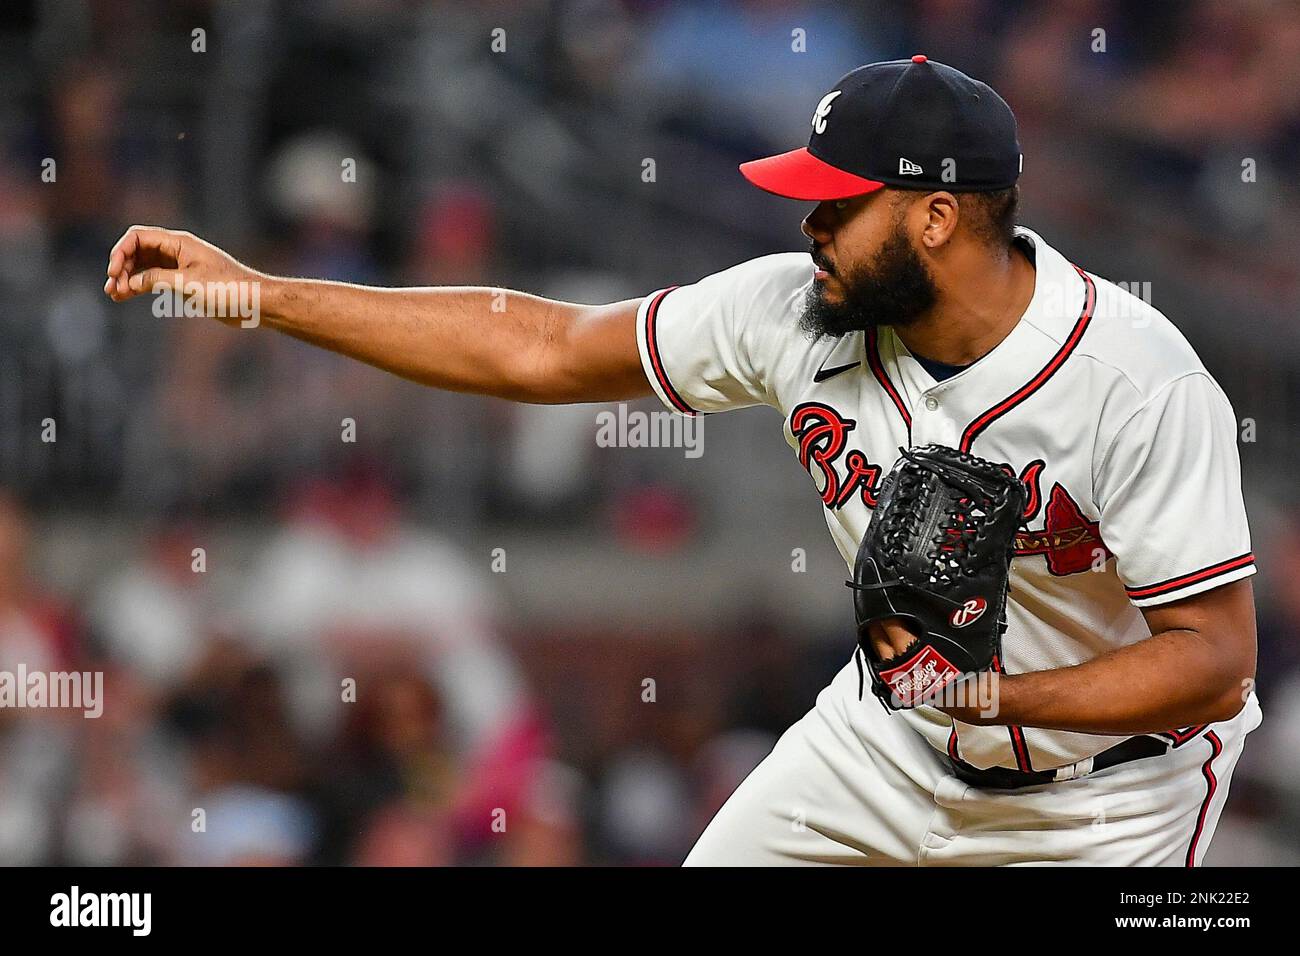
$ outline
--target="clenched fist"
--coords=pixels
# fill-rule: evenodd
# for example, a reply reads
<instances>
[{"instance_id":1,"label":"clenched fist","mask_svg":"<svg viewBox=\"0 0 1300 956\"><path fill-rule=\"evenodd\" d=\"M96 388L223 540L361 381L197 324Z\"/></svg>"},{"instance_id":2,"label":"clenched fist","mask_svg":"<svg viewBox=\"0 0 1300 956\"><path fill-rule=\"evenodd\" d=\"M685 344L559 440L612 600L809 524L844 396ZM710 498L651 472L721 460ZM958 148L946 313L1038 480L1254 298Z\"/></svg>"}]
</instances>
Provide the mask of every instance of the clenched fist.
<instances>
[{"instance_id":1,"label":"clenched fist","mask_svg":"<svg viewBox=\"0 0 1300 956\"><path fill-rule=\"evenodd\" d=\"M174 302L183 303L185 315L206 315L234 325L256 317L261 281L267 277L243 265L220 249L188 232L136 225L129 228L113 247L110 254L104 291L113 301L123 301L145 293L166 291L172 293ZM159 314L173 314L168 310Z\"/></svg>"}]
</instances>

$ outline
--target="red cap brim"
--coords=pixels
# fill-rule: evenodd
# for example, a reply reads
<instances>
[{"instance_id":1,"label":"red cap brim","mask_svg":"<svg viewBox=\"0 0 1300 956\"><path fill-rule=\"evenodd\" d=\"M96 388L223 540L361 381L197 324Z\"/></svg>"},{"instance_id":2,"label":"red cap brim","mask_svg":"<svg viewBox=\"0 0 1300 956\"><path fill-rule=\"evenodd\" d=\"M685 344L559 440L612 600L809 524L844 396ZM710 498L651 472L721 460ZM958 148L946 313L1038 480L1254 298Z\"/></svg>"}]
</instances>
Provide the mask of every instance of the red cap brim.
<instances>
[{"instance_id":1,"label":"red cap brim","mask_svg":"<svg viewBox=\"0 0 1300 956\"><path fill-rule=\"evenodd\" d=\"M842 199L872 192L883 187L884 183L857 176L829 164L812 155L805 146L787 152L741 164L739 170L751 183L766 191L783 197L801 200L819 201Z\"/></svg>"}]
</instances>

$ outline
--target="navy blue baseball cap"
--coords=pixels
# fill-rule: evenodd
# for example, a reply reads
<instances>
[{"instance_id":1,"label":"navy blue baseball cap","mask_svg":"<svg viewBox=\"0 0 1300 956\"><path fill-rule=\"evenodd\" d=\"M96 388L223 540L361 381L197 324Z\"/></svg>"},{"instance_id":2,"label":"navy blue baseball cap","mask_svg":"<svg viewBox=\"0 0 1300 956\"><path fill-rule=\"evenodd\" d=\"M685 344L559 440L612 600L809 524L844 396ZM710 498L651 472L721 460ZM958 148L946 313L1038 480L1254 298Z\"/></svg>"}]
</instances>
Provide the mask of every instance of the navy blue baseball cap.
<instances>
[{"instance_id":1,"label":"navy blue baseball cap","mask_svg":"<svg viewBox=\"0 0 1300 956\"><path fill-rule=\"evenodd\" d=\"M1017 182L1023 164L1015 119L1010 107L992 88L954 68L919 56L861 66L844 76L818 103L812 121L812 133L807 147L740 164L740 171L753 184L776 195L803 200L835 200L868 193L886 186L923 190L988 191L1008 188Z\"/></svg>"}]
</instances>

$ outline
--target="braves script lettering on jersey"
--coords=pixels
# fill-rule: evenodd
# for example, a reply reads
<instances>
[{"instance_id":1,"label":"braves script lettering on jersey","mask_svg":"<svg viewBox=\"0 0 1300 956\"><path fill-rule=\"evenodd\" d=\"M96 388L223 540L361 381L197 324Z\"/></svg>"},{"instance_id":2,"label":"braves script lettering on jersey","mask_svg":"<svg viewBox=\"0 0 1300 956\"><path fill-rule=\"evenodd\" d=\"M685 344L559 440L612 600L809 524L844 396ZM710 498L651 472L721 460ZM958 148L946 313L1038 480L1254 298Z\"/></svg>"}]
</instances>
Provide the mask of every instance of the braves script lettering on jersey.
<instances>
[{"instance_id":1,"label":"braves script lettering on jersey","mask_svg":"<svg viewBox=\"0 0 1300 956\"><path fill-rule=\"evenodd\" d=\"M643 367L663 403L686 415L766 404L782 412L786 439L814 481L833 538L850 569L884 476L903 447L938 442L1012 465L1030 493L1012 567L1004 666L1009 673L1065 667L1151 636L1139 608L1183 598L1254 574L1230 403L1183 337L1163 315L1113 284L1076 268L1031 230L1016 231L1036 267L1031 305L1009 335L990 353L952 378L936 383L889 329L812 342L797 326L814 267L805 253L772 254L645 298L637 319ZM1234 720L1204 727L1170 729L1170 753L1088 774L1092 757L1125 739L1034 728L968 726L928 706L887 715L873 700L860 701L851 661L723 808L687 862L997 863L1054 860L1083 863L1190 864L1199 861L1215 824L1244 738L1262 719L1254 694ZM945 752L979 768L1057 769L1060 782L1009 792L982 791L955 780L942 757Z\"/></svg>"}]
</instances>

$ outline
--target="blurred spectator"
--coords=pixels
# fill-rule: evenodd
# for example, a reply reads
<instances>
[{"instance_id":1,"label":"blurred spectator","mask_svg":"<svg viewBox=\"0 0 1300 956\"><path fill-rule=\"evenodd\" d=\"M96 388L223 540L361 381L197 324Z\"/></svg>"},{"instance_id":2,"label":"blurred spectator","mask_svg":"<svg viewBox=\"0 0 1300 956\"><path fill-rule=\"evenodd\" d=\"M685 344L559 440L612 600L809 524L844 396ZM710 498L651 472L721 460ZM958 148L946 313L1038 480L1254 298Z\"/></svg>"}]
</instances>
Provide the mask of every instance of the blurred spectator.
<instances>
[{"instance_id":1,"label":"blurred spectator","mask_svg":"<svg viewBox=\"0 0 1300 956\"><path fill-rule=\"evenodd\" d=\"M119 568L104 581L90 608L91 620L107 651L115 660L131 668L135 674L160 689L173 687L196 665L207 639L207 620L213 612L206 571L206 554L199 544L203 539L196 526L183 521L162 526L144 542L139 553L127 555Z\"/></svg>"},{"instance_id":2,"label":"blurred spectator","mask_svg":"<svg viewBox=\"0 0 1300 956\"><path fill-rule=\"evenodd\" d=\"M57 857L59 841L56 799L74 758L74 726L86 723L76 711L0 707L0 864L37 864ZM23 673L60 671L81 665L83 655L75 620L67 608L37 587L30 576L28 553L31 542L30 519L20 500L9 491L0 487L0 669L13 681Z\"/></svg>"},{"instance_id":3,"label":"blurred spectator","mask_svg":"<svg viewBox=\"0 0 1300 956\"><path fill-rule=\"evenodd\" d=\"M682 811L690 806L689 785L681 767L665 755L648 749L638 749L616 755L603 774L597 820L601 839L616 860L641 865L675 865L683 859L693 840L697 821Z\"/></svg>"},{"instance_id":4,"label":"blurred spectator","mask_svg":"<svg viewBox=\"0 0 1300 956\"><path fill-rule=\"evenodd\" d=\"M253 787L233 785L210 792L206 798L206 832L188 832L178 863L185 865L220 866L279 866L301 864L307 860L311 844L311 818L301 802L290 797Z\"/></svg>"},{"instance_id":5,"label":"blurred spectator","mask_svg":"<svg viewBox=\"0 0 1300 956\"><path fill-rule=\"evenodd\" d=\"M576 866L588 861L583 835L584 804L586 797L586 784L577 771L561 763L548 761L538 767L502 843L504 848L491 860L499 865L514 866Z\"/></svg>"},{"instance_id":6,"label":"blurred spectator","mask_svg":"<svg viewBox=\"0 0 1300 956\"><path fill-rule=\"evenodd\" d=\"M29 576L28 553L30 542L29 519L21 503L9 492L0 487L0 670L15 671L20 664L33 671L48 671L69 667L77 657L73 623L67 611L51 598L41 593Z\"/></svg>"}]
</instances>

